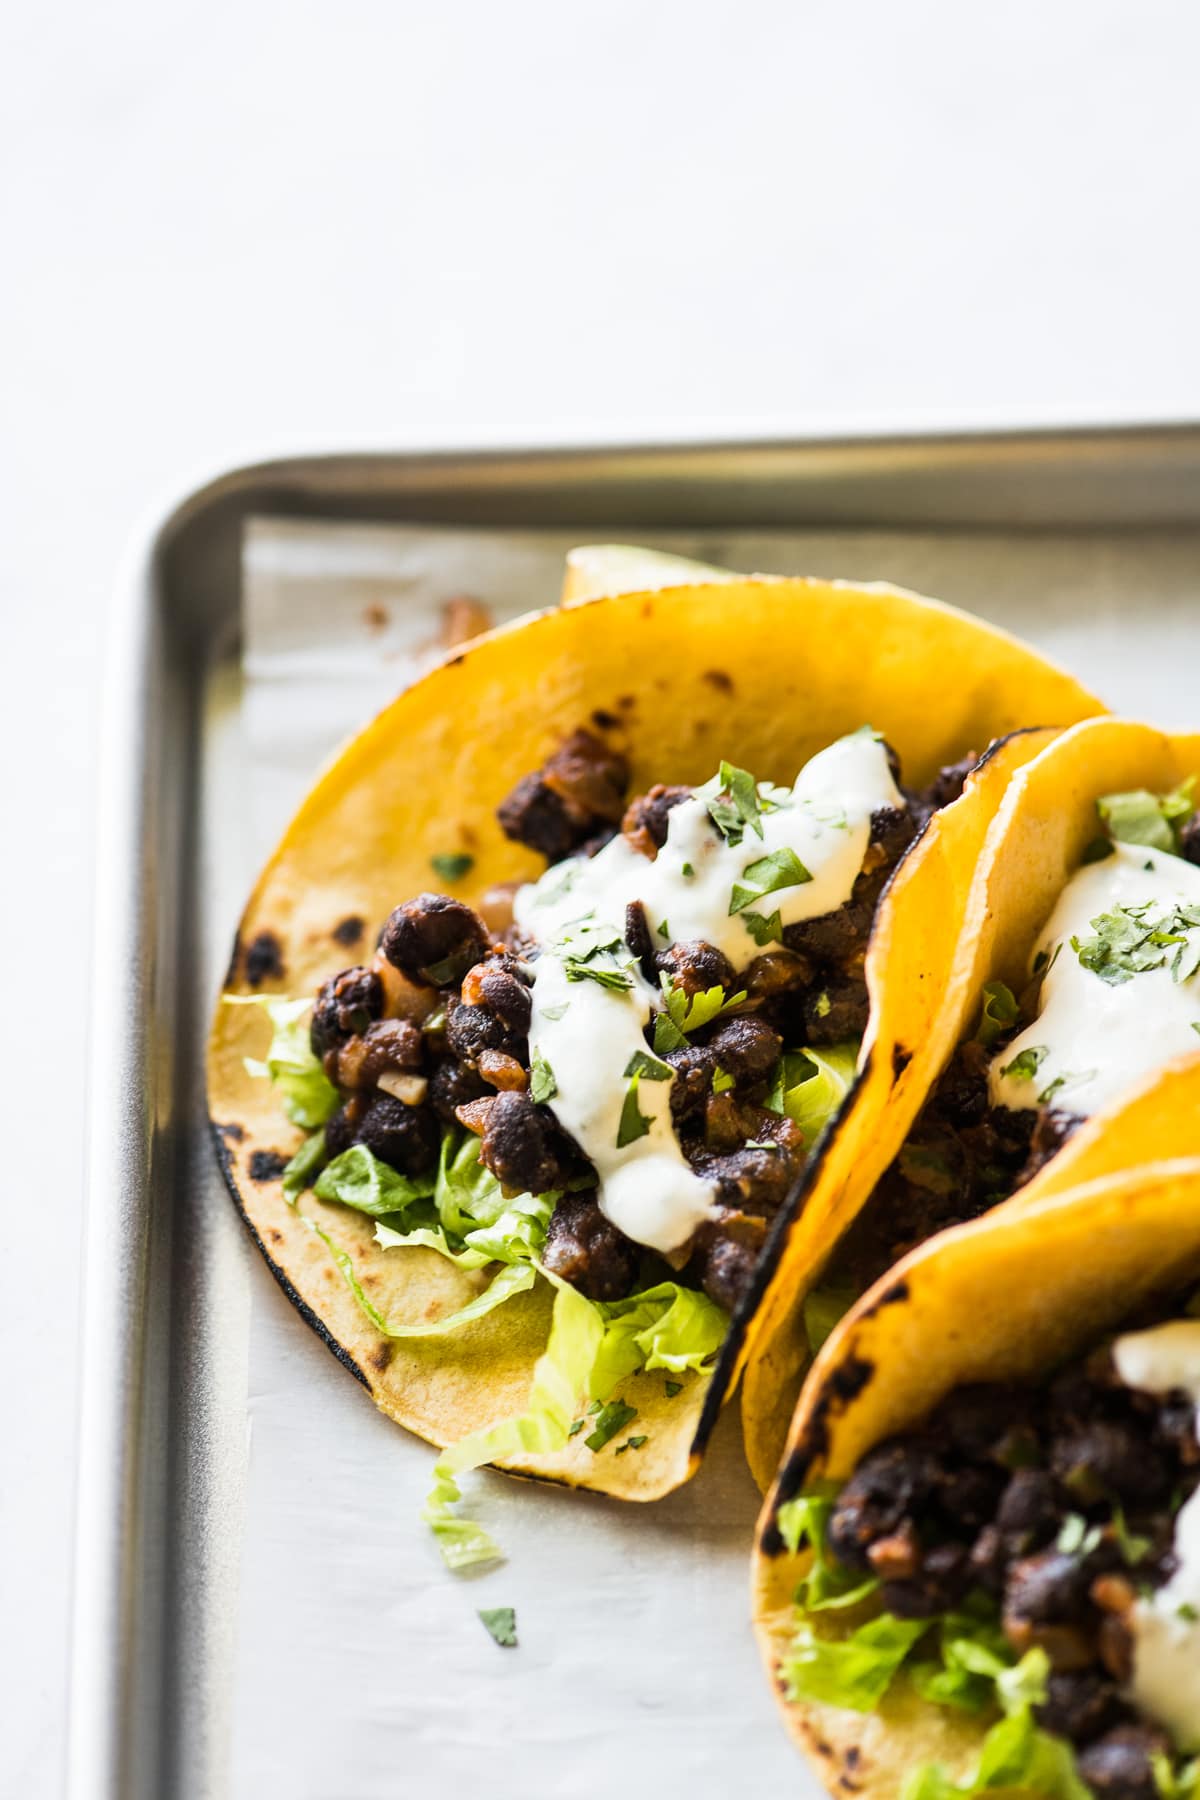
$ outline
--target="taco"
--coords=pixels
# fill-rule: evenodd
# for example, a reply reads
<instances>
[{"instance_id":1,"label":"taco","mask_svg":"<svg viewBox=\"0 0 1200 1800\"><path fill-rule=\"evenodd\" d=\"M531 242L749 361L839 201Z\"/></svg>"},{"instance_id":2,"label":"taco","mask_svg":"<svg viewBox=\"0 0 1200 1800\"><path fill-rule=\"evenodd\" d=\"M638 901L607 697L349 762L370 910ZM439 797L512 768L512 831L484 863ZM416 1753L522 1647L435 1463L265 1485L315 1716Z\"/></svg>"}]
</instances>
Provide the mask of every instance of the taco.
<instances>
[{"instance_id":1,"label":"taco","mask_svg":"<svg viewBox=\"0 0 1200 1800\"><path fill-rule=\"evenodd\" d=\"M761 1321L764 1349L746 1381L743 1404L751 1466L764 1487L774 1474L801 1374L831 1323L899 1257L935 1232L1006 1201L1020 1205L1097 1175L1200 1149L1195 1122L1200 1078L1200 818L1196 810L1200 737L1170 737L1139 724L1098 718L1063 733L1025 764L1005 794L973 876L954 974L948 983L937 1077L903 1142L893 1141L883 1178L850 1192L858 1207L832 1255L796 1221L782 1258L790 1270Z\"/></svg>"},{"instance_id":2,"label":"taco","mask_svg":"<svg viewBox=\"0 0 1200 1800\"><path fill-rule=\"evenodd\" d=\"M1151 1164L949 1230L907 1257L860 1301L827 1341L806 1383L781 1471L760 1518L754 1569L755 1627L769 1676L791 1732L832 1792L880 1800L938 1800L995 1792L1069 1800L1149 1800L1196 1794L1200 1767L1200 1643L1200 1159Z\"/></svg>"},{"instance_id":3,"label":"taco","mask_svg":"<svg viewBox=\"0 0 1200 1800\"><path fill-rule=\"evenodd\" d=\"M633 1498L652 1498L685 1479L751 1342L755 1312L771 1281L771 1227L826 1165L820 1136L853 1083L856 1132L921 1076L890 1053L895 1014L926 1021L931 1045L965 894L960 880L1010 777L1050 731L1008 737L972 772L970 753L1028 721L1066 724L1098 703L1030 650L964 615L908 595L801 581L739 580L606 598L537 615L476 641L403 694L327 768L288 829L247 906L209 1049L209 1108L233 1195L287 1294L391 1417L448 1451L430 1517L460 1560L480 1544L449 1521L455 1471L483 1462ZM877 962L869 1007L861 963L869 939ZM903 864L872 936L881 891Z\"/></svg>"}]
</instances>

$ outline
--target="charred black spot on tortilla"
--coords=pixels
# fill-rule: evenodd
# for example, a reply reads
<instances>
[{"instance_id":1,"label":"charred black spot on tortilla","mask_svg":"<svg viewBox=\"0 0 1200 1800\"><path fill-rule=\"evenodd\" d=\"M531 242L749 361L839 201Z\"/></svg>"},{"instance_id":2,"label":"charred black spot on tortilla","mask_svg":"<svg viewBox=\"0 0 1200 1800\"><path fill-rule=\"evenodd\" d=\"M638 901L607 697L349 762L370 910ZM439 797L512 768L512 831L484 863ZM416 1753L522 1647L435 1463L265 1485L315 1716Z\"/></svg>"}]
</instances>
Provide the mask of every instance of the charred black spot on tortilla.
<instances>
[{"instance_id":1,"label":"charred black spot on tortilla","mask_svg":"<svg viewBox=\"0 0 1200 1800\"><path fill-rule=\"evenodd\" d=\"M242 948L240 930L234 934L229 963L226 972L224 983L225 988L231 987L237 979L238 971Z\"/></svg>"},{"instance_id":2,"label":"charred black spot on tortilla","mask_svg":"<svg viewBox=\"0 0 1200 1800\"><path fill-rule=\"evenodd\" d=\"M616 705L620 710L630 712L636 710L637 703L636 696L628 694L617 696Z\"/></svg>"},{"instance_id":3,"label":"charred black spot on tortilla","mask_svg":"<svg viewBox=\"0 0 1200 1800\"><path fill-rule=\"evenodd\" d=\"M906 1281L900 1280L888 1287L873 1303L864 1316L873 1316L886 1306L906 1301L909 1296L909 1288Z\"/></svg>"},{"instance_id":4,"label":"charred black spot on tortilla","mask_svg":"<svg viewBox=\"0 0 1200 1800\"><path fill-rule=\"evenodd\" d=\"M893 1073L897 1080L902 1075L912 1060L913 1052L898 1044L893 1047L892 1059Z\"/></svg>"},{"instance_id":5,"label":"charred black spot on tortilla","mask_svg":"<svg viewBox=\"0 0 1200 1800\"><path fill-rule=\"evenodd\" d=\"M733 679L727 672L717 669L704 671L702 678L720 692L727 695L733 693L735 685Z\"/></svg>"},{"instance_id":6,"label":"charred black spot on tortilla","mask_svg":"<svg viewBox=\"0 0 1200 1800\"><path fill-rule=\"evenodd\" d=\"M394 1345L389 1341L385 1339L380 1341L370 1353L368 1360L373 1368L382 1374L389 1366L394 1353Z\"/></svg>"},{"instance_id":7,"label":"charred black spot on tortilla","mask_svg":"<svg viewBox=\"0 0 1200 1800\"><path fill-rule=\"evenodd\" d=\"M334 927L331 934L334 940L345 947L351 947L359 942L365 929L365 920L360 915L347 915Z\"/></svg>"},{"instance_id":8,"label":"charred black spot on tortilla","mask_svg":"<svg viewBox=\"0 0 1200 1800\"><path fill-rule=\"evenodd\" d=\"M268 1268L288 1300L293 1304L300 1315L335 1357L369 1390L370 1381L351 1354L333 1335L320 1317L300 1294L285 1272L273 1259L262 1236L247 1213L238 1184L234 1165L221 1128L214 1126L213 1136L221 1171L237 1211L264 1259Z\"/></svg>"},{"instance_id":9,"label":"charred black spot on tortilla","mask_svg":"<svg viewBox=\"0 0 1200 1800\"><path fill-rule=\"evenodd\" d=\"M249 1163L249 1172L251 1180L260 1183L276 1180L282 1174L289 1159L280 1153L272 1150L257 1150L252 1153Z\"/></svg>"},{"instance_id":10,"label":"charred black spot on tortilla","mask_svg":"<svg viewBox=\"0 0 1200 1800\"><path fill-rule=\"evenodd\" d=\"M843 1408L860 1395L874 1374L874 1365L868 1360L853 1354L836 1367L826 1382L826 1390Z\"/></svg>"},{"instance_id":11,"label":"charred black spot on tortilla","mask_svg":"<svg viewBox=\"0 0 1200 1800\"><path fill-rule=\"evenodd\" d=\"M224 1138L234 1141L241 1141L245 1134L244 1127L238 1122L221 1123L212 1120L214 1130Z\"/></svg>"},{"instance_id":12,"label":"charred black spot on tortilla","mask_svg":"<svg viewBox=\"0 0 1200 1800\"><path fill-rule=\"evenodd\" d=\"M844 1753L844 1760L848 1769L856 1769L859 1763L861 1754L858 1747L852 1745L847 1748Z\"/></svg>"},{"instance_id":13,"label":"charred black spot on tortilla","mask_svg":"<svg viewBox=\"0 0 1200 1800\"><path fill-rule=\"evenodd\" d=\"M859 1791L858 1784L845 1774L839 1775L837 1784L840 1789L848 1792L855 1793Z\"/></svg>"},{"instance_id":14,"label":"charred black spot on tortilla","mask_svg":"<svg viewBox=\"0 0 1200 1800\"><path fill-rule=\"evenodd\" d=\"M610 730L618 728L621 723L619 716L602 708L596 708L591 714L591 720L599 730Z\"/></svg>"},{"instance_id":15,"label":"charred black spot on tortilla","mask_svg":"<svg viewBox=\"0 0 1200 1800\"><path fill-rule=\"evenodd\" d=\"M257 987L266 979L281 979L285 973L282 946L277 936L269 929L258 933L247 947L245 955L245 976L251 987Z\"/></svg>"},{"instance_id":16,"label":"charred black spot on tortilla","mask_svg":"<svg viewBox=\"0 0 1200 1800\"><path fill-rule=\"evenodd\" d=\"M455 668L461 665L465 659L464 653L460 653L450 658L444 666L448 668Z\"/></svg>"},{"instance_id":17,"label":"charred black spot on tortilla","mask_svg":"<svg viewBox=\"0 0 1200 1800\"><path fill-rule=\"evenodd\" d=\"M283 1240L283 1233L276 1228L272 1227L269 1233L272 1241L280 1244Z\"/></svg>"}]
</instances>

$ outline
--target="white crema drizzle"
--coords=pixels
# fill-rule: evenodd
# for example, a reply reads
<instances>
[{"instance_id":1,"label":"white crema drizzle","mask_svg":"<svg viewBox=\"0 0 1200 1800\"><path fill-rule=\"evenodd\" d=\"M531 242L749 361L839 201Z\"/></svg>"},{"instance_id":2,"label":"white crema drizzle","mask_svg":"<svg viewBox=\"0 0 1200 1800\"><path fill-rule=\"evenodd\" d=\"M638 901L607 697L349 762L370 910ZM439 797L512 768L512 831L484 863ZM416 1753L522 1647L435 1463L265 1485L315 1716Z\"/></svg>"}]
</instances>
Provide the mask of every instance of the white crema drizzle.
<instances>
[{"instance_id":1,"label":"white crema drizzle","mask_svg":"<svg viewBox=\"0 0 1200 1800\"><path fill-rule=\"evenodd\" d=\"M1070 940L1083 942L1094 935L1093 920L1120 907L1150 907L1143 920L1169 920L1176 904L1200 906L1200 870L1176 855L1118 842L1109 858L1081 868L1066 884L1037 944L1029 973L1049 962L1040 988L1038 1017L994 1057L988 1074L991 1102L1019 1111L1048 1101L1080 1116L1089 1116L1117 1099L1139 1080L1179 1056L1200 1050L1200 973L1178 981L1170 968L1178 946L1163 946L1164 966L1132 974L1129 979L1113 985L1082 964ZM1031 1074L1005 1073L1025 1051L1036 1064ZM1199 927L1181 935L1195 938Z\"/></svg>"},{"instance_id":2,"label":"white crema drizzle","mask_svg":"<svg viewBox=\"0 0 1200 1800\"><path fill-rule=\"evenodd\" d=\"M1180 1751L1200 1749L1200 1488L1182 1506L1175 1521L1174 1548L1178 1569L1162 1587L1136 1601L1131 1617L1134 1645L1131 1696L1142 1711L1167 1729ZM1200 1409L1200 1320L1180 1320L1118 1338L1113 1345L1113 1360L1121 1381L1129 1387L1160 1395L1182 1389Z\"/></svg>"},{"instance_id":3,"label":"white crema drizzle","mask_svg":"<svg viewBox=\"0 0 1200 1800\"><path fill-rule=\"evenodd\" d=\"M666 841L652 861L618 835L595 856L570 858L517 892L513 913L520 928L540 945L532 994L531 1054L551 1070L556 1089L546 1104L597 1170L601 1211L630 1239L666 1254L681 1249L712 1210L716 1185L696 1175L682 1154L670 1115L671 1079L638 1078L635 1106L647 1125L644 1134L618 1148L631 1059L648 1051L644 1032L662 997L644 980L623 937L627 905L641 901L655 945L701 940L720 949L739 972L771 945L757 942L745 917L779 915L780 927L835 911L849 899L869 844L872 813L906 805L891 775L885 748L871 733L860 733L838 741L808 761L790 790L761 785L761 836L749 825L736 846L715 829L707 808L715 782L670 810ZM741 912L731 913L733 890L757 861L791 850L811 879L770 892ZM598 927L608 927L619 941L595 961L624 975L628 985L608 988L587 977L570 979L571 962Z\"/></svg>"}]
</instances>

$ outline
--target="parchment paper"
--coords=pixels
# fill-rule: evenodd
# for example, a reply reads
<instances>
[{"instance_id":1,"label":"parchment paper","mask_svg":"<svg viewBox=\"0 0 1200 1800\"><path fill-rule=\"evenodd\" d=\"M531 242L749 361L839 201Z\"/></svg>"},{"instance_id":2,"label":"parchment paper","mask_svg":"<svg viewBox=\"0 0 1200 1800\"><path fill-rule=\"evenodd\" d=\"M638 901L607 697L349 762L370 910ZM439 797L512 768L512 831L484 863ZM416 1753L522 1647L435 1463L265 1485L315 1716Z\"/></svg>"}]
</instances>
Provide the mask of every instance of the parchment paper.
<instances>
[{"instance_id":1,"label":"parchment paper","mask_svg":"<svg viewBox=\"0 0 1200 1800\"><path fill-rule=\"evenodd\" d=\"M667 1502L637 1509L482 1474L472 1479L470 1506L503 1541L509 1561L472 1578L445 1571L418 1517L434 1453L385 1420L288 1306L264 1269L254 1268L247 1382L248 1437L229 1791L240 1800L381 1800L402 1794L484 1792L493 1800L587 1800L619 1789L664 1797L816 1795L819 1791L786 1742L754 1651L748 1621L748 1549L758 1498L742 1459L736 1410L729 1408L701 1477ZM469 595L501 619L556 599L567 535L262 521L249 527L244 553L244 801L252 874L327 754L442 649L446 618ZM1200 663L1195 539L1157 540L1153 621L1139 612L1147 549L1119 536L823 533L657 536L657 545L736 568L894 580L973 608L1058 655L1116 707L1180 727L1196 720L1193 672ZM520 1648L497 1649L476 1617L478 1607L516 1605Z\"/></svg>"}]
</instances>

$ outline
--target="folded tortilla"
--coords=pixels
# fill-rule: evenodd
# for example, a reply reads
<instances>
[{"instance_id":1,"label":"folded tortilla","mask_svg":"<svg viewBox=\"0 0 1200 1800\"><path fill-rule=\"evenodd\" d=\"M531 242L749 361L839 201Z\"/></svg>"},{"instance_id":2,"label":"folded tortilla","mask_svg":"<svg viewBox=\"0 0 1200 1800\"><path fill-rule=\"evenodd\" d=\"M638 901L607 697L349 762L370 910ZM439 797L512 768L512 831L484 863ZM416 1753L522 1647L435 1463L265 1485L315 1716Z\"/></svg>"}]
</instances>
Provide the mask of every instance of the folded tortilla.
<instances>
[{"instance_id":1,"label":"folded tortilla","mask_svg":"<svg viewBox=\"0 0 1200 1800\"><path fill-rule=\"evenodd\" d=\"M1062 727L1101 708L1070 676L1012 638L953 609L900 592L815 581L733 577L660 589L643 562L645 588L537 613L463 647L399 697L327 766L291 823L253 892L240 925L227 992L307 996L351 958L347 942L371 945L393 905L431 886L431 858L466 850L475 861L454 893L470 903L495 882L537 875L538 859L504 838L493 814L506 792L579 725L606 734L631 758L633 790L656 781L701 783L725 756L765 778L787 782L813 753L868 721L900 751L908 783L924 784L944 765L1002 739L957 802L938 815L906 859L880 909L871 953L873 1017L844 1121L817 1150L795 1199L822 1244L847 1204L842 1194L860 1155L871 1165L874 1127L899 1095L913 1113L919 1105L967 896L965 878L1011 776L1052 734L1008 735L1023 726ZM244 1058L261 1057L269 1030L259 1008L218 1004L207 1065L209 1106L223 1167L235 1201L286 1294L389 1416L439 1446L523 1410L535 1361L546 1345L552 1297L544 1282L449 1336L395 1341L380 1335L358 1306L324 1244L285 1197L275 1170L300 1142L270 1086L246 1073ZM647 1440L637 1456L594 1456L578 1438L558 1452L521 1452L503 1467L642 1500L667 1492L691 1474L720 1405L755 1343L755 1316L790 1270L769 1243L750 1299L735 1318L715 1372L665 1399L661 1377L635 1376L621 1391L637 1408ZM367 1296L387 1318L428 1322L464 1305L481 1284L428 1248L379 1249L369 1218L304 1194L304 1209L353 1261ZM596 556L572 577L577 594L613 579Z\"/></svg>"},{"instance_id":2,"label":"folded tortilla","mask_svg":"<svg viewBox=\"0 0 1200 1800\"><path fill-rule=\"evenodd\" d=\"M870 1144L860 1140L867 1157L847 1186L837 1217L795 1218L783 1249L771 1304L759 1315L759 1350L746 1376L742 1401L748 1458L764 1492L779 1466L792 1409L811 1356L803 1315L803 1299L817 1282L838 1236L848 1227L901 1147L921 1105L960 1041L975 1031L984 984L999 980L1017 992L1026 984L1029 954L1062 889L1078 868L1098 829L1097 800L1108 794L1141 788L1160 794L1200 774L1200 735L1167 735L1141 723L1095 717L1053 737L1015 772L978 842L968 836L953 848L967 891L936 1028L936 1044L928 1044L916 1104L902 1105L898 1094ZM1195 1056L1165 1068L1081 1125L1037 1176L1003 1205L1018 1208L1091 1178L1190 1153L1198 1147L1194 1111L1200 1094L1200 1043ZM885 992L891 987L883 938L869 950L868 978ZM897 986L889 991L903 1014L907 998ZM920 864L913 864L907 878L919 879Z\"/></svg>"},{"instance_id":3,"label":"folded tortilla","mask_svg":"<svg viewBox=\"0 0 1200 1800\"><path fill-rule=\"evenodd\" d=\"M844 1482L874 1445L917 1424L951 1390L970 1383L1032 1380L1088 1347L1149 1299L1200 1278L1200 1158L1156 1161L1014 1206L1010 1202L969 1224L946 1231L906 1257L860 1300L822 1347L804 1387L779 1473L759 1520L753 1568L754 1623L765 1668L791 1734L832 1794L856 1793L866 1800L894 1800L906 1776L930 1761L942 1764L951 1778L962 1779L973 1765L990 1721L923 1700L901 1672L875 1712L864 1714L824 1704L786 1702L778 1672L796 1628L795 1591L812 1558L809 1549L789 1553L775 1528L778 1508L819 1481ZM828 1612L807 1615L819 1635L841 1636L853 1627ZM1192 1069L1192 1118L1200 1086Z\"/></svg>"}]
</instances>

